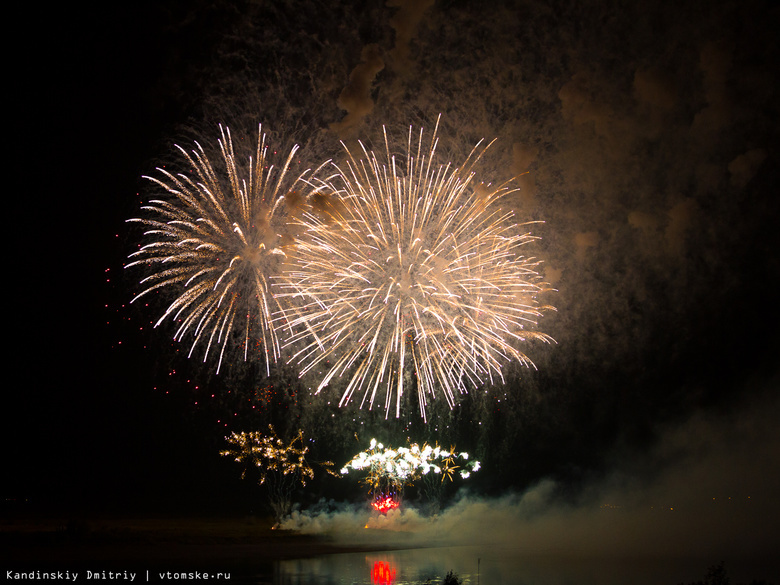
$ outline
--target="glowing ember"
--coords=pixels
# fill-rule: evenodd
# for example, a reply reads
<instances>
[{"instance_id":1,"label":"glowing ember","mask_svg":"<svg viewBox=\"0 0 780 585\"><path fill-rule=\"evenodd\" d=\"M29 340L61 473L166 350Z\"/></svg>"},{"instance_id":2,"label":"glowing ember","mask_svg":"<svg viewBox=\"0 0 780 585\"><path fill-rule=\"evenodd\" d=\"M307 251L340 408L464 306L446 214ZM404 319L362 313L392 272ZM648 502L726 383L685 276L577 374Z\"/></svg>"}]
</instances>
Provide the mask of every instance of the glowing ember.
<instances>
[{"instance_id":1,"label":"glowing ember","mask_svg":"<svg viewBox=\"0 0 780 585\"><path fill-rule=\"evenodd\" d=\"M398 508L400 506L400 502L396 500L391 496L380 496L371 503L372 507L379 512L385 515L389 510Z\"/></svg>"}]
</instances>

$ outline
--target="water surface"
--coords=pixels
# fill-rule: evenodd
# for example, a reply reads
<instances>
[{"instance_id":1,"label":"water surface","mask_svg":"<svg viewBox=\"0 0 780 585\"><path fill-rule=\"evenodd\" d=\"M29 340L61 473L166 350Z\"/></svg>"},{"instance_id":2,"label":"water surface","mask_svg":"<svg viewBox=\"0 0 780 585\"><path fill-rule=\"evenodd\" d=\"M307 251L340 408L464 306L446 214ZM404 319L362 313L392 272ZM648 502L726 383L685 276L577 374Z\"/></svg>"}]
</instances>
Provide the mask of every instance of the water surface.
<instances>
[{"instance_id":1,"label":"water surface","mask_svg":"<svg viewBox=\"0 0 780 585\"><path fill-rule=\"evenodd\" d=\"M721 561L706 559L667 559L567 558L541 555L523 556L510 547L487 547L463 546L404 550L374 553L348 553L285 561L276 563L273 583L280 585L337 584L372 585L403 585L431 583L440 583L449 571L454 571L465 585L675 585L703 580L708 568ZM763 562L729 561L724 564L733 584L748 583L755 579L763 579L771 584L774 577L769 571L773 569Z\"/></svg>"}]
</instances>

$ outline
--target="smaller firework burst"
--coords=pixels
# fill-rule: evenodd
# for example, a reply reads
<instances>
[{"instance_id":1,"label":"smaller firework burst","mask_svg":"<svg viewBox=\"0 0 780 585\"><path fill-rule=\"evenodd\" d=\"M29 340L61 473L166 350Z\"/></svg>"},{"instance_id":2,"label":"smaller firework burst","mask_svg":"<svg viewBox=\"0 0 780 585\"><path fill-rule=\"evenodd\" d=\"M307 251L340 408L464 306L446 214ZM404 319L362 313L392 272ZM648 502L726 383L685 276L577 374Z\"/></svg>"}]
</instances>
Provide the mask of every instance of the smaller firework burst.
<instances>
[{"instance_id":1,"label":"smaller firework burst","mask_svg":"<svg viewBox=\"0 0 780 585\"><path fill-rule=\"evenodd\" d=\"M289 512L292 504L292 493L297 483L305 487L306 481L314 478L314 468L305 460L308 449L304 444L303 431L299 430L297 435L287 443L278 436L273 426L269 424L269 433L251 432L232 433L226 439L232 448L221 451L219 455L231 457L235 461L243 465L242 480L246 477L247 470L252 466L256 467L260 473L259 485L267 484L269 488L269 500L279 520ZM329 461L317 462L328 474L338 476L332 469L333 463Z\"/></svg>"},{"instance_id":2,"label":"smaller firework burst","mask_svg":"<svg viewBox=\"0 0 780 585\"><path fill-rule=\"evenodd\" d=\"M270 375L270 364L280 358L280 343L272 315L281 308L271 291L271 280L282 272L287 250L296 237L288 219L297 212L302 198L295 189L302 184L302 176L294 173L297 146L292 148L280 167L276 166L261 127L254 151L243 156L237 155L229 129L221 127L217 146L196 144L190 152L177 145L181 157L180 172L174 173L159 167L159 177L144 177L154 184L154 196L142 209L145 216L128 220L142 225L145 229L140 249L132 254L126 268L143 267L148 273L141 281L142 289L131 302L158 292L167 292L173 299L154 327L171 318L177 325L174 339L181 342L188 334L193 337L191 355L197 345L205 345L204 362L213 348L219 350L218 373L228 347L236 343L242 346L245 361L253 345L265 357L266 371Z\"/></svg>"},{"instance_id":3,"label":"smaller firework burst","mask_svg":"<svg viewBox=\"0 0 780 585\"><path fill-rule=\"evenodd\" d=\"M373 508L382 513L386 513L391 509L399 507L402 498L404 487L432 474L441 476L442 483L446 477L451 482L456 474L465 479L480 468L480 462L475 460L469 461L469 456L467 452L456 453L454 446L447 450L437 445L431 446L426 443L421 446L415 443L408 447L388 448L371 438L369 449L359 453L354 457L340 470L344 476L352 470L368 474L362 481L368 486Z\"/></svg>"}]
</instances>

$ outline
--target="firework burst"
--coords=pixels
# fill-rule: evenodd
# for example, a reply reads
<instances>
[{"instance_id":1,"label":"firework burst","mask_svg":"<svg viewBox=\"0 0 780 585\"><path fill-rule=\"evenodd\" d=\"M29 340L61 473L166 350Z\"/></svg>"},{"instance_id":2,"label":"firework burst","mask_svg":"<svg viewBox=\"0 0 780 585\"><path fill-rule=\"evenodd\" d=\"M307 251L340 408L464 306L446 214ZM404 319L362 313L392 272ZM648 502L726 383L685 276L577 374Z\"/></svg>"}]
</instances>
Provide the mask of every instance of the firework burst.
<instances>
[{"instance_id":1,"label":"firework burst","mask_svg":"<svg viewBox=\"0 0 780 585\"><path fill-rule=\"evenodd\" d=\"M297 331L289 343L302 342L291 361L299 363L302 375L313 370L322 374L319 392L338 376L347 376L341 406L360 396L360 405L372 407L383 394L386 417L393 407L398 418L405 389L416 386L421 416L426 419L426 403L441 391L451 408L458 394L471 386L503 379L502 367L508 360L533 365L521 348L528 340L551 341L547 335L533 330L544 309L536 300L545 287L536 271L539 261L520 255L520 247L536 239L498 205L501 199L516 189L475 182L473 168L484 152L478 143L461 167L436 163L436 130L426 146L422 129L416 141L410 128L404 161L395 159L385 131L385 153L378 155L361 144L362 158L355 157L345 145L347 160L319 191L333 193L331 205L315 205L301 216L301 228L309 235L295 245L295 261L283 296L300 297L302 308L288 320Z\"/></svg>"},{"instance_id":2,"label":"firework burst","mask_svg":"<svg viewBox=\"0 0 780 585\"><path fill-rule=\"evenodd\" d=\"M173 339L180 341L187 335L193 335L191 354L200 343L205 345L204 362L213 348L219 347L218 373L229 341L234 338L242 344L245 361L251 343L258 342L265 356L266 372L280 355L280 342L271 317L281 308L270 292L270 279L281 271L287 249L294 238L287 220L297 207L298 196L293 189L302 177L291 178L290 168L298 147L293 147L280 169L271 164L265 136L260 128L255 152L244 158L236 157L229 129L220 127L219 156L212 161L200 143L190 152L177 145L187 169L177 175L158 167L159 177L145 177L163 191L164 197L152 200L142 208L147 217L127 221L141 223L146 229L146 242L125 267L146 266L152 273L141 281L143 289L132 301L161 290L171 291L175 297L154 327L171 317L178 325Z\"/></svg>"}]
</instances>

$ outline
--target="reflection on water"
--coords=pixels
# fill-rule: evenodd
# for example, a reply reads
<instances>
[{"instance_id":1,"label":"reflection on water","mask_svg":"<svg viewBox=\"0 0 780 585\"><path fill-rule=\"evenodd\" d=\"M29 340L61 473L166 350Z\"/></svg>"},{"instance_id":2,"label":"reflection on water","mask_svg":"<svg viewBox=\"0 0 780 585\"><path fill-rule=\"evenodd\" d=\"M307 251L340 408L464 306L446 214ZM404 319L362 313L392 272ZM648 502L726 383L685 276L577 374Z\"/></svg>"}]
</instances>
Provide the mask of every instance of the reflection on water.
<instances>
[{"instance_id":1,"label":"reflection on water","mask_svg":"<svg viewBox=\"0 0 780 585\"><path fill-rule=\"evenodd\" d=\"M349 553L277 562L273 583L279 585L340 584L371 585L412 585L441 583L448 571L454 571L465 585L672 585L701 581L709 565L715 564L719 560L695 559L650 559L634 560L607 558L593 559L567 559L541 556L521 557L515 549L497 547L446 547L374 553ZM726 567L733 583L748 582L754 578L768 576L761 567L727 562Z\"/></svg>"},{"instance_id":2,"label":"reflection on water","mask_svg":"<svg viewBox=\"0 0 780 585\"><path fill-rule=\"evenodd\" d=\"M397 569L395 564L387 561L376 560L374 563L371 575L371 583L374 585L391 585L396 582L396 577Z\"/></svg>"}]
</instances>

